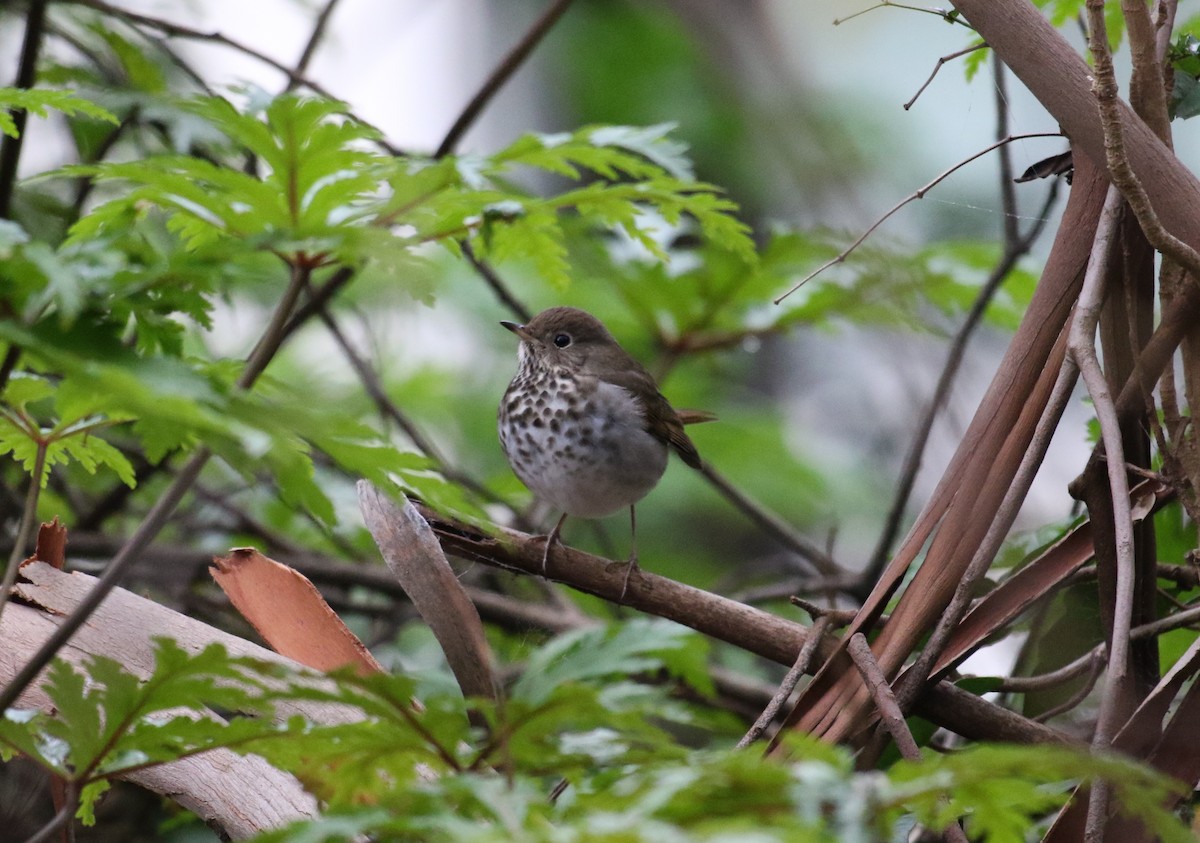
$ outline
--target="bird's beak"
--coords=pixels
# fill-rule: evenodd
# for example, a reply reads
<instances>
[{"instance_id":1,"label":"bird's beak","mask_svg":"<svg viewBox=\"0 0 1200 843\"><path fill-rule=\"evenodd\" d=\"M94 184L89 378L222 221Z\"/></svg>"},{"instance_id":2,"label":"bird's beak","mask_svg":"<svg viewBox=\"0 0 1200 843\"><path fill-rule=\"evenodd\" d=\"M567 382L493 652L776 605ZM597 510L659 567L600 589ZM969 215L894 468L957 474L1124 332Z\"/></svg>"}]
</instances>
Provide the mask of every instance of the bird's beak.
<instances>
[{"instance_id":1,"label":"bird's beak","mask_svg":"<svg viewBox=\"0 0 1200 843\"><path fill-rule=\"evenodd\" d=\"M509 321L501 321L500 324L507 329L512 332L525 341L534 342L534 338L527 330L525 326Z\"/></svg>"}]
</instances>

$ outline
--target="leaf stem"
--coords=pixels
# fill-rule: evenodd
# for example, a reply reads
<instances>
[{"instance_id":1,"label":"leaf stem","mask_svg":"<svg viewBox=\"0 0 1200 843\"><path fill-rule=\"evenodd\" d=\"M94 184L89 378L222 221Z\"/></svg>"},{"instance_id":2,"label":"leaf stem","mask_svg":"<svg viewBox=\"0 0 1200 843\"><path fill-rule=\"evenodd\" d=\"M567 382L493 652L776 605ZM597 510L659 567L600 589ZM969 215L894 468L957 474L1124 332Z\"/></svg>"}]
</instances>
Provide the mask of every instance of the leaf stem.
<instances>
[{"instance_id":1,"label":"leaf stem","mask_svg":"<svg viewBox=\"0 0 1200 843\"><path fill-rule=\"evenodd\" d=\"M45 440L39 439L37 447L34 470L31 476L19 530L9 557L2 582L0 582L0 620L16 579L19 562L33 534L38 502L44 474L48 444Z\"/></svg>"}]
</instances>

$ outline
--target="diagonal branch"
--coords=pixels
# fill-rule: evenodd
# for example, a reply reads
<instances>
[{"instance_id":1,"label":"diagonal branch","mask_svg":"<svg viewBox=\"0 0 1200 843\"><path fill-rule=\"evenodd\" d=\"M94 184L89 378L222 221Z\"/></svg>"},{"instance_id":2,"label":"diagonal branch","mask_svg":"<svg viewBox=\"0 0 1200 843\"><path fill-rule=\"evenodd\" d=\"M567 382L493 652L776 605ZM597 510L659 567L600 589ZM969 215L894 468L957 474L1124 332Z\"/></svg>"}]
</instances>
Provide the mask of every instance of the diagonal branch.
<instances>
[{"instance_id":1,"label":"diagonal branch","mask_svg":"<svg viewBox=\"0 0 1200 843\"><path fill-rule=\"evenodd\" d=\"M304 76L312 59L326 32L329 20L340 0L327 0L325 5L317 16L310 36L293 70L294 76L289 77L288 91L299 85L298 78Z\"/></svg>"},{"instance_id":2,"label":"diagonal branch","mask_svg":"<svg viewBox=\"0 0 1200 843\"><path fill-rule=\"evenodd\" d=\"M803 277L784 293L772 301L777 305L809 281L833 266L842 263L886 221L909 203L923 198L931 190L959 169L985 155L1007 144L1017 140L1045 137L1062 137L1058 132L1011 135L1000 140L958 162L903 199L875 221L869 228L848 247L840 253Z\"/></svg>"},{"instance_id":3,"label":"diagonal branch","mask_svg":"<svg viewBox=\"0 0 1200 843\"><path fill-rule=\"evenodd\" d=\"M856 590L861 598L874 584L887 561L911 494L936 417L941 410L954 383L968 343L996 292L1020 259L1027 254L1041 234L1046 224L1050 207L1057 199L1057 181L1050 190L1036 221L1029 231L1010 246L984 283L964 321L955 335L947 352L947 357L932 396L917 426L917 431L906 455L893 501L870 561L863 572Z\"/></svg>"},{"instance_id":4,"label":"diagonal branch","mask_svg":"<svg viewBox=\"0 0 1200 843\"><path fill-rule=\"evenodd\" d=\"M246 55L284 74L292 85L301 85L326 98L335 100L339 99L318 83L280 61L250 46L216 31L204 31L151 16L134 12L111 5L103 0L70 0L70 2L87 7L125 21L138 28L148 28L170 37L178 37L218 44Z\"/></svg>"},{"instance_id":5,"label":"diagonal branch","mask_svg":"<svg viewBox=\"0 0 1200 843\"><path fill-rule=\"evenodd\" d=\"M451 152L464 134L499 90L512 76L567 9L572 0L555 0L496 68L461 113L439 145L433 157L441 158Z\"/></svg>"}]
</instances>

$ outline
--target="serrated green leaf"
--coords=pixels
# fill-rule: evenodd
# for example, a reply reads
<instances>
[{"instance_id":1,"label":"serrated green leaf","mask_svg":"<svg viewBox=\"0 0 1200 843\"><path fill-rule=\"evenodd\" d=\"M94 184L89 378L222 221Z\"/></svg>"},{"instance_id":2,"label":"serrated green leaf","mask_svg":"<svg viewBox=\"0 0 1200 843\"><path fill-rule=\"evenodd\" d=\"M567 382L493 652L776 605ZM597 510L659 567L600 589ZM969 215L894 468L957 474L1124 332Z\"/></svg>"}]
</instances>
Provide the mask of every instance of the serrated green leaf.
<instances>
[{"instance_id":1,"label":"serrated green leaf","mask_svg":"<svg viewBox=\"0 0 1200 843\"><path fill-rule=\"evenodd\" d=\"M95 435L75 436L63 441L67 455L82 466L89 473L94 474L99 466L104 466L112 470L124 484L133 489L137 485L133 466L125 456L111 444Z\"/></svg>"},{"instance_id":2,"label":"serrated green leaf","mask_svg":"<svg viewBox=\"0 0 1200 843\"><path fill-rule=\"evenodd\" d=\"M135 45L125 38L115 28L97 23L90 27L108 46L119 62L131 86L136 89L151 93L163 93L167 87L165 75L160 67L148 58L144 46Z\"/></svg>"},{"instance_id":3,"label":"serrated green leaf","mask_svg":"<svg viewBox=\"0 0 1200 843\"><path fill-rule=\"evenodd\" d=\"M694 649L691 657L681 657L682 651L700 646L695 634L674 623L657 619L636 619L625 623L579 630L560 635L530 658L525 671L512 690L513 699L536 705L547 700L555 688L563 684L667 668L681 678L699 682L698 688L711 692L711 680L699 676L707 673L703 668L703 648L699 651L700 665L695 662L696 654Z\"/></svg>"},{"instance_id":4,"label":"serrated green leaf","mask_svg":"<svg viewBox=\"0 0 1200 843\"><path fill-rule=\"evenodd\" d=\"M964 57L964 72L966 80L969 82L973 80L991 56L990 48L985 45L982 40L978 40L971 45L977 47Z\"/></svg>"},{"instance_id":5,"label":"serrated green leaf","mask_svg":"<svg viewBox=\"0 0 1200 843\"><path fill-rule=\"evenodd\" d=\"M17 137L16 125L11 116L11 110L24 109L40 117L45 117L49 110L56 110L67 115L84 114L92 118L118 124L119 120L108 110L88 100L78 96L73 91L38 88L21 89L17 88L0 88L0 131L11 137Z\"/></svg>"},{"instance_id":6,"label":"serrated green leaf","mask_svg":"<svg viewBox=\"0 0 1200 843\"><path fill-rule=\"evenodd\" d=\"M28 372L13 372L5 387L3 395L5 402L12 406L22 408L29 404L48 398L55 394L55 387L44 377Z\"/></svg>"}]
</instances>

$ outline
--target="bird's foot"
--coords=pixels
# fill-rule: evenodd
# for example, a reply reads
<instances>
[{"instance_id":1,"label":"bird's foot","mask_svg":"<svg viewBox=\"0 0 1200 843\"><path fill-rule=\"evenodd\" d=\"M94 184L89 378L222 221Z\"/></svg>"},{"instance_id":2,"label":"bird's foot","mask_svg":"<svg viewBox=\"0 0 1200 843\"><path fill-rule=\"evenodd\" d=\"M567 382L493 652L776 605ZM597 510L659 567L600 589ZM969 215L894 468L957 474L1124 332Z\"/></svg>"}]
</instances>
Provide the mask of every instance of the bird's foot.
<instances>
[{"instance_id":1,"label":"bird's foot","mask_svg":"<svg viewBox=\"0 0 1200 843\"><path fill-rule=\"evenodd\" d=\"M555 543L561 544L560 534L561 528L567 516L563 514L549 534L545 538L545 546L542 559L542 565L541 572L543 577L548 578L547 570L548 568L548 562L552 548Z\"/></svg>"},{"instance_id":2,"label":"bird's foot","mask_svg":"<svg viewBox=\"0 0 1200 843\"><path fill-rule=\"evenodd\" d=\"M542 576L548 578L548 562L553 544L559 539L554 535L548 535L544 537L545 545L542 558L541 571Z\"/></svg>"},{"instance_id":3,"label":"bird's foot","mask_svg":"<svg viewBox=\"0 0 1200 843\"><path fill-rule=\"evenodd\" d=\"M624 601L627 593L631 576L635 570L640 570L638 564L636 555L631 555L625 564L626 569L621 591L618 600L618 605L624 605Z\"/></svg>"}]
</instances>

